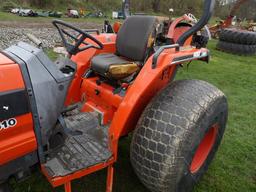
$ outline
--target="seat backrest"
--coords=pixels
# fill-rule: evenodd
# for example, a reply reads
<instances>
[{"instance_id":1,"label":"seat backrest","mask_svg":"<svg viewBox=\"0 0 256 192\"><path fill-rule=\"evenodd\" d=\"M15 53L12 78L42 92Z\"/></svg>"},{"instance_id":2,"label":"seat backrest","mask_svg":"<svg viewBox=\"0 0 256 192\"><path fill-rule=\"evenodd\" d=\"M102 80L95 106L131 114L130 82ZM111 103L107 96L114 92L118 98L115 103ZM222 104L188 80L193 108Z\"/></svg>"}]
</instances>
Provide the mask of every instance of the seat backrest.
<instances>
[{"instance_id":1,"label":"seat backrest","mask_svg":"<svg viewBox=\"0 0 256 192\"><path fill-rule=\"evenodd\" d=\"M152 16L131 16L126 19L119 31L117 35L116 47L118 56L119 55L125 57L134 61L139 61L143 62L145 59L147 55L148 48L153 45L152 44L152 38L154 38L157 22L157 18Z\"/></svg>"}]
</instances>

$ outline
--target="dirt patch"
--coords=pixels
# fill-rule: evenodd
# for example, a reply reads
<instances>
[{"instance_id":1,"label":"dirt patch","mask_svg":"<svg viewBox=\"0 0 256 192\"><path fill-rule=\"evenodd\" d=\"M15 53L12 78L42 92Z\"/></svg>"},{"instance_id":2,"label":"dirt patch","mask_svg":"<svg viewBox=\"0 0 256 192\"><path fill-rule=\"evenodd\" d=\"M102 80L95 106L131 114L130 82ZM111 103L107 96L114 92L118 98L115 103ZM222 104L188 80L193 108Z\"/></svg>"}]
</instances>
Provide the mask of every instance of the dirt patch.
<instances>
[{"instance_id":1,"label":"dirt patch","mask_svg":"<svg viewBox=\"0 0 256 192\"><path fill-rule=\"evenodd\" d=\"M30 33L37 37L39 39L43 42L44 47L48 48L52 48L53 47L61 42L59 35L57 31L50 22L16 22L4 21L0 21L0 27L1 25L0 32L0 49L4 49L20 41L25 41L23 42L31 43L29 39L27 38L26 34ZM102 26L102 25L98 23L86 22L75 22L71 24L81 29L97 29L101 30Z\"/></svg>"}]
</instances>

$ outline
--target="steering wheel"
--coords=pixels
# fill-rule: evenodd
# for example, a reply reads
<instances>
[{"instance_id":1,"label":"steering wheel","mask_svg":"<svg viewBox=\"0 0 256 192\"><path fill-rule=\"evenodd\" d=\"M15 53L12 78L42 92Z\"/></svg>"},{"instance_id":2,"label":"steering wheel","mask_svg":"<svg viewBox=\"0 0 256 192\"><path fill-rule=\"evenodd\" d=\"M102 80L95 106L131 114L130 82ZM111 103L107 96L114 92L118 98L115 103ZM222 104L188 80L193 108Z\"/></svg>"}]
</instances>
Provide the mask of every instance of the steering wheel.
<instances>
[{"instance_id":1,"label":"steering wheel","mask_svg":"<svg viewBox=\"0 0 256 192\"><path fill-rule=\"evenodd\" d=\"M101 49L103 49L103 44L98 40L87 32L77 28L67 23L60 20L54 20L52 23L57 29L60 35L64 45L67 51L70 55L75 55L80 52L90 48ZM66 30L65 29L71 29L78 34L77 37ZM74 43L69 43L67 38L64 36L66 36L74 40ZM89 43L85 41L87 38L93 41L96 45ZM83 45L85 46L80 46Z\"/></svg>"}]
</instances>

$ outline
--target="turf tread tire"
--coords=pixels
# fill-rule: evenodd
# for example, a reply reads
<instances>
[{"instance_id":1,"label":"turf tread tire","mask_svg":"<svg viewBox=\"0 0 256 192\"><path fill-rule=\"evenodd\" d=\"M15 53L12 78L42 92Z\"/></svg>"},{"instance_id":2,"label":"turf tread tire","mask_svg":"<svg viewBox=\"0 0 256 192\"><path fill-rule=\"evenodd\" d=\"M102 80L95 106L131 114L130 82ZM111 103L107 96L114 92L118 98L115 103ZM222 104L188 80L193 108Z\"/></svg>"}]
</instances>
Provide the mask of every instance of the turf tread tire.
<instances>
[{"instance_id":1,"label":"turf tread tire","mask_svg":"<svg viewBox=\"0 0 256 192\"><path fill-rule=\"evenodd\" d=\"M206 170L214 155L219 145L224 132L227 118L227 103L225 95L215 87L206 82L197 80L184 80L178 81L171 84L156 96L146 108L141 117L134 132L131 144L130 156L132 165L139 178L148 189L153 192L165 192L190 191ZM195 174L191 174L188 169L190 163L198 145L204 136L205 132L195 128L206 125L201 120L208 118L212 115L213 111L216 107L220 107L223 113L221 120L221 125L216 142L205 163L199 171ZM195 146L193 150L191 146Z\"/></svg>"},{"instance_id":2,"label":"turf tread tire","mask_svg":"<svg viewBox=\"0 0 256 192\"><path fill-rule=\"evenodd\" d=\"M256 32L247 31L243 30L229 29L224 29L220 31L219 39L222 41L224 41L237 44L252 45L256 45Z\"/></svg>"},{"instance_id":3,"label":"turf tread tire","mask_svg":"<svg viewBox=\"0 0 256 192\"><path fill-rule=\"evenodd\" d=\"M219 41L217 45L217 49L220 50L224 52L230 53L238 55L242 55L246 56L255 55L256 53L256 45L249 45L237 44L223 41Z\"/></svg>"}]
</instances>

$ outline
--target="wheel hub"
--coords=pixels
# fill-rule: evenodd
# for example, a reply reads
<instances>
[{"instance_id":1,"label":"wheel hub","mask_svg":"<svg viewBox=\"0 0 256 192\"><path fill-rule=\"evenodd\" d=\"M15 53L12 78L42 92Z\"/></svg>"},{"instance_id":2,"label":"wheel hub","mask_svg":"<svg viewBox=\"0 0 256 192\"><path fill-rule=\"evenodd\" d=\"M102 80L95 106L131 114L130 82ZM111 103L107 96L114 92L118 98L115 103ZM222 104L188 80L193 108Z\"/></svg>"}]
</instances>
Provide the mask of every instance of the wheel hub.
<instances>
[{"instance_id":1,"label":"wheel hub","mask_svg":"<svg viewBox=\"0 0 256 192\"><path fill-rule=\"evenodd\" d=\"M192 162L190 166L190 172L194 174L195 173L200 170L201 166L202 167L208 156L213 147L217 137L218 129L219 128L218 124L214 124L205 135L198 147L194 156Z\"/></svg>"}]
</instances>

